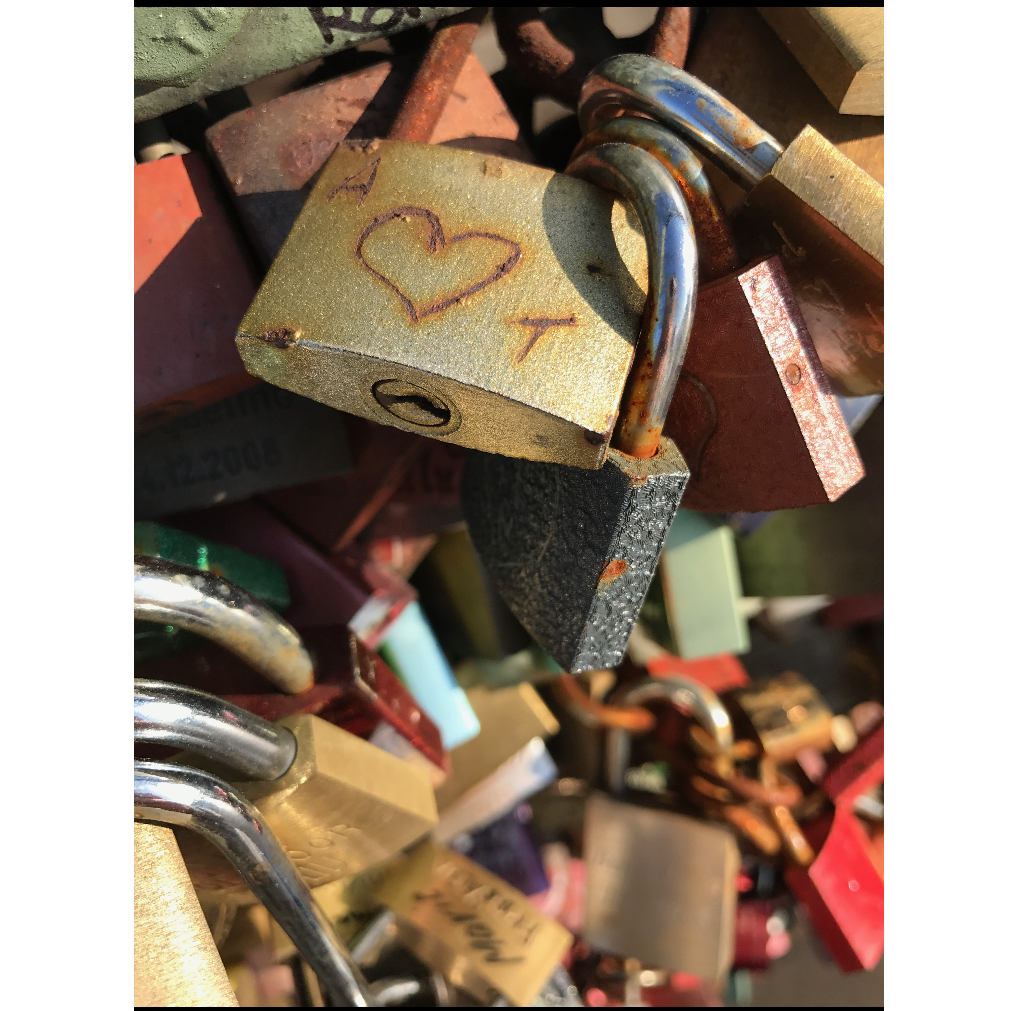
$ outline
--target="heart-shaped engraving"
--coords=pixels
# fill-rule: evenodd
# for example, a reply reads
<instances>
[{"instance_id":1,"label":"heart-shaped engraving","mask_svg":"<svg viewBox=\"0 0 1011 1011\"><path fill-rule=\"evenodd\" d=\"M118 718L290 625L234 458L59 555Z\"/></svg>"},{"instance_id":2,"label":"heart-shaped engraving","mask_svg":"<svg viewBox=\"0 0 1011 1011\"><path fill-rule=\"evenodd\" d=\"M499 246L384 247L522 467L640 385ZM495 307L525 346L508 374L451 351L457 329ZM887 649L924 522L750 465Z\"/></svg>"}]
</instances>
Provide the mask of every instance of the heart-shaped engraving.
<instances>
[{"instance_id":1,"label":"heart-shaped engraving","mask_svg":"<svg viewBox=\"0 0 1011 1011\"><path fill-rule=\"evenodd\" d=\"M380 214L367 225L358 238L355 249L355 257L370 273L395 293L405 308L413 323L443 311L506 276L520 260L522 253L518 244L494 233L482 232L464 232L446 239L439 216L429 209L410 206L402 206ZM424 305L419 305L388 275L368 261L362 249L366 240L380 228L398 220L407 221L413 218L421 218L428 224L424 247L427 253L436 256L454 244L476 239L488 240L505 246L509 251L509 255L476 281L465 283L448 295L440 294ZM451 283L460 283L456 279Z\"/></svg>"}]
</instances>

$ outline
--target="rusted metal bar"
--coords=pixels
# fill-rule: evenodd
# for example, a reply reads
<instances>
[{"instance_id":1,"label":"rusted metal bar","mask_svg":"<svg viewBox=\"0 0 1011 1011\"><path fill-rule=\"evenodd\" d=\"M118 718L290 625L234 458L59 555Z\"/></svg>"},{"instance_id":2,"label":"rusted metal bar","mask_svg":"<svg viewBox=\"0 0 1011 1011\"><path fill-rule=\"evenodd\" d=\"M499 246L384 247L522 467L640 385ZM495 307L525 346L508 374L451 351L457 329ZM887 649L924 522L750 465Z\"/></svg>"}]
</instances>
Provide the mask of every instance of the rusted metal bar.
<instances>
[{"instance_id":1,"label":"rusted metal bar","mask_svg":"<svg viewBox=\"0 0 1011 1011\"><path fill-rule=\"evenodd\" d=\"M511 67L532 91L551 95L563 102L575 105L584 79L603 56L599 38L596 45L588 43L575 50L559 39L547 25L537 7L494 7L493 12L499 43ZM613 39L612 53L641 51L679 67L684 66L692 29L697 18L698 8L660 7L655 22L647 31L633 38Z\"/></svg>"},{"instance_id":2,"label":"rusted metal bar","mask_svg":"<svg viewBox=\"0 0 1011 1011\"><path fill-rule=\"evenodd\" d=\"M685 64L696 8L686 7L664 7L659 9L654 25L647 31L643 50L646 54L665 61L674 66L683 68Z\"/></svg>"},{"instance_id":3,"label":"rusted metal bar","mask_svg":"<svg viewBox=\"0 0 1011 1011\"><path fill-rule=\"evenodd\" d=\"M704 284L727 276L743 264L720 200L708 180L698 159L689 148L669 131L649 120L628 115L605 122L584 136L571 155L574 161L584 152L605 143L628 143L647 151L661 162L677 183L689 207L697 241L699 262L699 281Z\"/></svg>"},{"instance_id":4,"label":"rusted metal bar","mask_svg":"<svg viewBox=\"0 0 1011 1011\"><path fill-rule=\"evenodd\" d=\"M531 89L548 94L575 105L582 82L591 69L594 61L576 52L557 39L544 22L537 7L495 7L493 12L499 43L510 65Z\"/></svg>"},{"instance_id":5,"label":"rusted metal bar","mask_svg":"<svg viewBox=\"0 0 1011 1011\"><path fill-rule=\"evenodd\" d=\"M437 27L429 47L387 136L391 140L426 142L430 140L468 57L480 26L488 11L486 7L477 7L441 21Z\"/></svg>"},{"instance_id":6,"label":"rusted metal bar","mask_svg":"<svg viewBox=\"0 0 1011 1011\"><path fill-rule=\"evenodd\" d=\"M579 721L592 726L612 727L626 730L633 733L645 733L653 729L656 723L656 716L643 706L615 706L596 701L584 691L572 674L563 672L552 684L556 696Z\"/></svg>"}]
</instances>

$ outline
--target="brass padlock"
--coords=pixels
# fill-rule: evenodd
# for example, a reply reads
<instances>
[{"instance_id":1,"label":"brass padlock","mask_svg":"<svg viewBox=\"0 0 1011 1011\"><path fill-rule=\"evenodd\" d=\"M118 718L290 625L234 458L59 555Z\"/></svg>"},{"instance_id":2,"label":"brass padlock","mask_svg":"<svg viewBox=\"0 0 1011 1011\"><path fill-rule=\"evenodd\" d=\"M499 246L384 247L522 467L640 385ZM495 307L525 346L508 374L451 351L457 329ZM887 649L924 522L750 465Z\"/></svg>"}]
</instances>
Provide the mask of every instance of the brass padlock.
<instances>
[{"instance_id":1,"label":"brass padlock","mask_svg":"<svg viewBox=\"0 0 1011 1011\"><path fill-rule=\"evenodd\" d=\"M163 826L134 822L134 994L136 1007L239 1007L203 915L172 830Z\"/></svg>"},{"instance_id":2,"label":"brass padlock","mask_svg":"<svg viewBox=\"0 0 1011 1011\"><path fill-rule=\"evenodd\" d=\"M688 478L688 469L676 445L661 433L693 322L698 264L689 208L669 172L649 153L627 144L607 143L584 153L566 170L613 189L632 204L649 245L650 296L615 432L615 442L599 472L471 452L466 460L462 490L464 509L474 543L497 590L524 627L563 669L574 672L614 667L620 662Z\"/></svg>"},{"instance_id":3,"label":"brass padlock","mask_svg":"<svg viewBox=\"0 0 1011 1011\"><path fill-rule=\"evenodd\" d=\"M628 374L647 287L647 258L642 234L626 204L586 181L499 157L437 146L378 140L340 143L328 162L240 326L236 342L248 370L271 383L383 424L484 451L587 468L602 467Z\"/></svg>"},{"instance_id":4,"label":"brass padlock","mask_svg":"<svg viewBox=\"0 0 1011 1011\"><path fill-rule=\"evenodd\" d=\"M831 747L833 739L833 714L816 688L799 674L793 671L786 671L781 674L737 691L734 696L746 715L765 754L774 759L792 760L800 750L807 748L824 751Z\"/></svg>"},{"instance_id":5,"label":"brass padlock","mask_svg":"<svg viewBox=\"0 0 1011 1011\"><path fill-rule=\"evenodd\" d=\"M573 943L572 935L558 923L540 913L522 893L458 853L428 841L413 851L400 865L394 867L377 892L377 898L395 913L397 936L417 956L443 974L452 985L464 988L480 1000L489 1001L499 994L515 1006L528 1006L552 975L561 956Z\"/></svg>"},{"instance_id":6,"label":"brass padlock","mask_svg":"<svg viewBox=\"0 0 1011 1011\"><path fill-rule=\"evenodd\" d=\"M745 256L780 255L822 363L840 394L861 395L883 392L883 273L884 269L883 188L809 125L784 150L775 138L711 88L684 71L648 56L627 55L604 60L587 79L581 94L579 116L586 131L629 108L656 119L702 150L723 170L750 191L735 220Z\"/></svg>"},{"instance_id":7,"label":"brass padlock","mask_svg":"<svg viewBox=\"0 0 1011 1011\"><path fill-rule=\"evenodd\" d=\"M135 740L189 748L174 760L187 766L237 770L243 778L233 784L247 800L254 802L309 887L316 887L382 862L429 831L437 821L435 798L426 772L319 718L301 715L270 723L210 695L178 685L140 681L135 683ZM206 900L239 904L253 901L250 891L215 850L189 834L181 838L183 853L199 891ZM238 780L233 771L224 773L230 779Z\"/></svg>"},{"instance_id":8,"label":"brass padlock","mask_svg":"<svg viewBox=\"0 0 1011 1011\"><path fill-rule=\"evenodd\" d=\"M370 1006L368 986L340 938L258 811L226 782L202 770L154 762L134 762L134 820L158 822L194 832L216 848L238 872L310 964L332 999L354 1007Z\"/></svg>"},{"instance_id":9,"label":"brass padlock","mask_svg":"<svg viewBox=\"0 0 1011 1011\"><path fill-rule=\"evenodd\" d=\"M432 833L437 842L447 842L463 832L471 832L502 816L522 801L541 790L557 777L557 769L546 749L543 739L557 733L560 725L534 688L526 683L491 691L481 686L470 689L466 696L480 722L482 730L476 737L451 751L453 772L437 790L435 795L439 810L439 823Z\"/></svg>"}]
</instances>

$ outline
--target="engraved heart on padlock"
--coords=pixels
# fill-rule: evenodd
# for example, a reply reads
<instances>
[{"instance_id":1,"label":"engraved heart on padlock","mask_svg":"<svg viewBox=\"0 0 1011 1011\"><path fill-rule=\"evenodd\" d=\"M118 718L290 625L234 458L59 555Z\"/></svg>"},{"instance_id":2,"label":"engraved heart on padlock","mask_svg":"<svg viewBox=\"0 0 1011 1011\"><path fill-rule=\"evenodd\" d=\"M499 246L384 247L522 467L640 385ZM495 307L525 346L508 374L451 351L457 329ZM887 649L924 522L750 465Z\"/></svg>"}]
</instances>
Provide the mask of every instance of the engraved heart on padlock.
<instances>
[{"instance_id":1,"label":"engraved heart on padlock","mask_svg":"<svg viewBox=\"0 0 1011 1011\"><path fill-rule=\"evenodd\" d=\"M522 251L516 242L494 233L477 231L462 232L447 239L439 216L429 209L411 206L401 206L378 215L364 228L356 243L355 256L365 269L396 294L413 323L446 310L505 277L520 262ZM370 251L364 251L365 242L378 231L396 223L408 224L415 218L420 218L428 225L420 251L414 234L405 242L403 229L379 235L383 243L370 242ZM499 252L488 258L487 243L506 246L510 254L502 261ZM487 248L482 256L482 244ZM448 257L447 252L459 253Z\"/></svg>"}]
</instances>

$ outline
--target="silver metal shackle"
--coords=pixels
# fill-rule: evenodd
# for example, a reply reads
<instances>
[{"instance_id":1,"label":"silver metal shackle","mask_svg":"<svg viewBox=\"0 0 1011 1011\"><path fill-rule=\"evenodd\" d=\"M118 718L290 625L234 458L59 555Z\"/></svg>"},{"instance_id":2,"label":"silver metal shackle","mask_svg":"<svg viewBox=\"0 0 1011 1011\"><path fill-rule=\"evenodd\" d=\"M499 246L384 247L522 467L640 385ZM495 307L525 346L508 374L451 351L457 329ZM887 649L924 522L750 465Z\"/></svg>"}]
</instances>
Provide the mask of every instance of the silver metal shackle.
<instances>
[{"instance_id":1,"label":"silver metal shackle","mask_svg":"<svg viewBox=\"0 0 1011 1011\"><path fill-rule=\"evenodd\" d=\"M630 203L639 220L647 244L649 289L634 358L616 428L616 447L634 457L651 457L655 452L685 354L694 318L698 281L698 260L692 220L685 200L670 173L648 152L625 143L606 143L583 153L569 164L565 172L618 194ZM650 452L636 450L652 444Z\"/></svg>"},{"instance_id":2,"label":"silver metal shackle","mask_svg":"<svg viewBox=\"0 0 1011 1011\"><path fill-rule=\"evenodd\" d=\"M134 679L134 741L171 746L194 752L237 771L250 779L275 780L289 770L298 748L294 735L285 727L271 723L215 696L192 688L167 682Z\"/></svg>"},{"instance_id":3,"label":"silver metal shackle","mask_svg":"<svg viewBox=\"0 0 1011 1011\"><path fill-rule=\"evenodd\" d=\"M740 256L722 204L712 187L698 158L688 145L670 130L654 121L640 117L625 116L604 121L581 139L570 157L574 160L585 152L606 143L617 142L630 144L649 152L672 176L686 200L693 222L698 253L700 284L727 276L740 266Z\"/></svg>"},{"instance_id":4,"label":"silver metal shackle","mask_svg":"<svg viewBox=\"0 0 1011 1011\"><path fill-rule=\"evenodd\" d=\"M223 853L313 969L323 987L337 1006L363 1007L374 1006L365 979L283 849L256 809L228 783L202 770L163 763L134 762L135 819L192 829L213 844Z\"/></svg>"},{"instance_id":5,"label":"silver metal shackle","mask_svg":"<svg viewBox=\"0 0 1011 1011\"><path fill-rule=\"evenodd\" d=\"M578 109L579 121L584 134L626 110L643 113L677 133L701 149L737 182L750 189L766 175L783 153L783 147L774 137L721 95L682 69L645 55L626 54L606 59L591 71L582 87Z\"/></svg>"},{"instance_id":6,"label":"silver metal shackle","mask_svg":"<svg viewBox=\"0 0 1011 1011\"><path fill-rule=\"evenodd\" d=\"M714 691L687 677L652 678L639 684L623 697L622 702L627 705L639 705L648 701L666 700L681 708L688 708L697 721L715 741L720 752L728 753L734 742L732 726L726 709ZM616 797L625 791L624 777L631 753L631 733L621 728L609 728L606 740L606 775L609 789Z\"/></svg>"},{"instance_id":7,"label":"silver metal shackle","mask_svg":"<svg viewBox=\"0 0 1011 1011\"><path fill-rule=\"evenodd\" d=\"M258 599L236 585L214 574L163 559L134 556L134 616L138 619L178 626L212 640L240 657L284 692L298 694L313 686L313 663L296 630Z\"/></svg>"}]
</instances>

